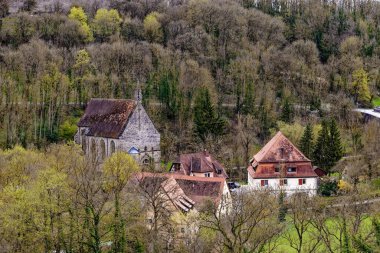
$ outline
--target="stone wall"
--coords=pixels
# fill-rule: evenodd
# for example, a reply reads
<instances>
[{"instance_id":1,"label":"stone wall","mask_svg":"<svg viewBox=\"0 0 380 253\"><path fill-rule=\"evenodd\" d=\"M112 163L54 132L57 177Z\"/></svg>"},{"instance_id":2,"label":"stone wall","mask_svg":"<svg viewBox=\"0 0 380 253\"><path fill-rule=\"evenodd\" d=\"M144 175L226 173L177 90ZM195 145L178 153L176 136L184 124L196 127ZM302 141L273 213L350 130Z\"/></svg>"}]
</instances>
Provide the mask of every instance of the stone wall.
<instances>
[{"instance_id":1,"label":"stone wall","mask_svg":"<svg viewBox=\"0 0 380 253\"><path fill-rule=\"evenodd\" d=\"M104 156L106 157L112 155L112 146L114 143L115 151L129 152L133 147L141 151L137 154L131 154L139 164L144 164L148 158L148 160L152 159L154 162L157 169L160 165L161 154L160 149L160 135L153 124L142 105L139 103L131 116L123 133L119 139L106 138L101 137L88 136L84 135L88 132L88 128L79 128L77 133L75 136L75 142L81 145L87 155L91 155L95 152L100 162Z\"/></svg>"},{"instance_id":2,"label":"stone wall","mask_svg":"<svg viewBox=\"0 0 380 253\"><path fill-rule=\"evenodd\" d=\"M121 149L128 152L131 147L134 147L140 150L140 152L144 152L148 154L153 154L155 162L158 163L160 162L160 135L150 119L142 105L139 103L131 116L125 129L119 140L122 140L121 146L122 145Z\"/></svg>"}]
</instances>

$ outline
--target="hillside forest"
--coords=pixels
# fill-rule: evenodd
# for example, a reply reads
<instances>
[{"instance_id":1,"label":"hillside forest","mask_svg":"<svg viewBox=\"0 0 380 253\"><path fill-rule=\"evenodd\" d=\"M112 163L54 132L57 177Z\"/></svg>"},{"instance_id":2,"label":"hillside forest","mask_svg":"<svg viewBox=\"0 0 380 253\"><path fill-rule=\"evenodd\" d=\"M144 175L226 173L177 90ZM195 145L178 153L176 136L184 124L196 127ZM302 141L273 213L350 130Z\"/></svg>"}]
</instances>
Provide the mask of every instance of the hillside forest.
<instances>
[{"instance_id":1,"label":"hillside forest","mask_svg":"<svg viewBox=\"0 0 380 253\"><path fill-rule=\"evenodd\" d=\"M201 230L185 248L177 248L175 252L210 252L214 245L224 245L223 252L376 252L380 243L380 223L377 210L344 206L367 198L380 196L380 129L378 120L367 121L353 109L380 106L380 2L368 0L165 0L52 1L49 9L41 9L39 0L0 0L0 208L0 252L101 252L108 246L103 243L112 240L117 243L111 247L113 252L167 252L165 238L157 238L157 230L145 230L136 196L118 201L119 186L100 187L104 181L115 177L111 159L108 171L99 177L73 141L79 120L90 98L115 98L134 99L136 90L141 89L143 105L161 135L161 171L167 171L175 157L180 153L207 150L225 165L232 180L245 182L247 162L279 129L313 161L335 179L325 184L326 196L344 194L339 206L333 210L327 209L325 200L302 199L289 204L293 211L287 218L295 229L307 233L296 236L283 224L277 224L277 210L283 210L283 202L259 194L249 203L245 203L247 208L229 219L247 217L245 225L254 229L247 235L240 226L232 244L228 224ZM127 164L132 171L120 183L123 191L131 173L139 170L129 157L114 157ZM271 207L268 215L260 216L262 210L252 214L254 204L263 203ZM256 218L272 224L273 230L266 230L256 224ZM221 225L216 217L205 216L203 222ZM278 244L287 244L290 248L278 248ZM268 240L261 240L257 234L265 235ZM319 212L309 211L311 205Z\"/></svg>"}]
</instances>

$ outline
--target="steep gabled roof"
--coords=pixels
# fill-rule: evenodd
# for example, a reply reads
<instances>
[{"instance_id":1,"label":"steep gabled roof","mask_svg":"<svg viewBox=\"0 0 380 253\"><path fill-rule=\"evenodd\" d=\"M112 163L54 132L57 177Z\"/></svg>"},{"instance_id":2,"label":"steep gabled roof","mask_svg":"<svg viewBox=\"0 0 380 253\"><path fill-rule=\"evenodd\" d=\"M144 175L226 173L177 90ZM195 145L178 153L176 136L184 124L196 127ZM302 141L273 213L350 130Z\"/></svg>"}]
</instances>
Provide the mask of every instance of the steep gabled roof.
<instances>
[{"instance_id":1,"label":"steep gabled roof","mask_svg":"<svg viewBox=\"0 0 380 253\"><path fill-rule=\"evenodd\" d=\"M280 131L253 157L257 163L276 162L282 161L285 162L310 162L310 160L292 143L283 135L281 131Z\"/></svg>"},{"instance_id":2,"label":"steep gabled roof","mask_svg":"<svg viewBox=\"0 0 380 253\"><path fill-rule=\"evenodd\" d=\"M182 154L175 159L174 163L180 163L182 166L179 172L186 175L190 175L193 171L193 173L203 173L212 172L216 173L219 169L221 172L221 174L215 174L219 177L229 178L223 165L210 155L206 150L202 152L194 153Z\"/></svg>"},{"instance_id":3,"label":"steep gabled roof","mask_svg":"<svg viewBox=\"0 0 380 253\"><path fill-rule=\"evenodd\" d=\"M111 138L117 138L121 135L125 128L128 122L128 120L137 105L136 101L131 100L119 99L91 99L87 106L84 114L81 118L78 124L78 127L88 127L89 131L86 135L93 136Z\"/></svg>"},{"instance_id":4,"label":"steep gabled roof","mask_svg":"<svg viewBox=\"0 0 380 253\"><path fill-rule=\"evenodd\" d=\"M196 177L177 174L161 173L150 173L144 172L136 175L135 177L142 187L150 187L155 190L158 191L157 183L159 183L161 189L163 189L177 206L183 210L186 211L184 207L190 209L194 206L196 208L200 207L203 202L208 199L212 200L215 204L219 204L222 197L225 183L225 178L208 177L210 178L202 177Z\"/></svg>"}]
</instances>

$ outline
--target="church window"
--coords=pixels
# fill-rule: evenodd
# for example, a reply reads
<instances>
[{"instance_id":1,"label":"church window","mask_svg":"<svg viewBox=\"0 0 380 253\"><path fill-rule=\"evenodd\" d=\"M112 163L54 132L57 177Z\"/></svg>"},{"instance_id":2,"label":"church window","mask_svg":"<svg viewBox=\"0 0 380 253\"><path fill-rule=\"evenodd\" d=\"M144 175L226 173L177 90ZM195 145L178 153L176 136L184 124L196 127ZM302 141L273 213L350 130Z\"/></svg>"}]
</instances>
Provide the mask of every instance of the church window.
<instances>
[{"instance_id":1,"label":"church window","mask_svg":"<svg viewBox=\"0 0 380 253\"><path fill-rule=\"evenodd\" d=\"M91 140L91 145L90 150L91 148L91 154L94 155L95 155L96 151L96 143L94 139Z\"/></svg>"},{"instance_id":2,"label":"church window","mask_svg":"<svg viewBox=\"0 0 380 253\"><path fill-rule=\"evenodd\" d=\"M104 140L102 139L100 142L100 157L101 155L100 159L103 160L106 156L106 149Z\"/></svg>"},{"instance_id":3,"label":"church window","mask_svg":"<svg viewBox=\"0 0 380 253\"><path fill-rule=\"evenodd\" d=\"M98 155L97 154L96 142L95 139L92 138L91 141L90 150L90 154L94 162L96 160Z\"/></svg>"},{"instance_id":4,"label":"church window","mask_svg":"<svg viewBox=\"0 0 380 253\"><path fill-rule=\"evenodd\" d=\"M115 142L112 140L110 144L110 152L112 155L115 151L115 147L116 149L115 144Z\"/></svg>"},{"instance_id":5,"label":"church window","mask_svg":"<svg viewBox=\"0 0 380 253\"><path fill-rule=\"evenodd\" d=\"M85 137L82 137L82 149L86 155L87 147L87 142Z\"/></svg>"}]
</instances>

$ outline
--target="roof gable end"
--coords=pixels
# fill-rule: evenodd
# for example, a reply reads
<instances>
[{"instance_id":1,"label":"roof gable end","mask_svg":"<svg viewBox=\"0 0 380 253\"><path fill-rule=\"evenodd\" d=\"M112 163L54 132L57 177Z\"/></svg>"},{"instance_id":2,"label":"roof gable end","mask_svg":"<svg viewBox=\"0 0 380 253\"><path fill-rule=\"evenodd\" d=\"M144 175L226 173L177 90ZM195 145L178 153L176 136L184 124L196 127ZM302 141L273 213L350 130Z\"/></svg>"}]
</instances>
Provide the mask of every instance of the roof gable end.
<instances>
[{"instance_id":1,"label":"roof gable end","mask_svg":"<svg viewBox=\"0 0 380 253\"><path fill-rule=\"evenodd\" d=\"M283 135L281 131L279 131L254 157L254 161L261 163L268 163L281 161L288 162L298 162L302 161L306 162L310 162L310 160L291 142Z\"/></svg>"}]
</instances>

